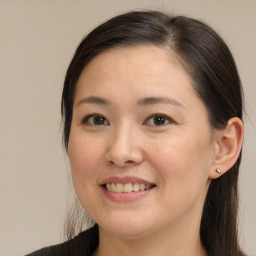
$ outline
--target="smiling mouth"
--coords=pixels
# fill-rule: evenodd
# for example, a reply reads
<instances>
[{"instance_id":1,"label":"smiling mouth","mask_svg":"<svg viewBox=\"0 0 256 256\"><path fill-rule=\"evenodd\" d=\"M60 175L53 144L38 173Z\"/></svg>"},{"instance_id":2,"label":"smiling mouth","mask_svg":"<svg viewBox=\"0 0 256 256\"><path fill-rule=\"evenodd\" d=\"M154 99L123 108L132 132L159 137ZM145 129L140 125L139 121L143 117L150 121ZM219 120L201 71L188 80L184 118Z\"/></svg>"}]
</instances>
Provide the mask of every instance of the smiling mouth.
<instances>
[{"instance_id":1,"label":"smiling mouth","mask_svg":"<svg viewBox=\"0 0 256 256\"><path fill-rule=\"evenodd\" d=\"M121 193L128 193L142 191L148 190L153 188L156 187L156 186L152 184L134 183L128 183L124 184L118 183L106 183L108 184L104 184L103 186L106 190L110 192Z\"/></svg>"}]
</instances>

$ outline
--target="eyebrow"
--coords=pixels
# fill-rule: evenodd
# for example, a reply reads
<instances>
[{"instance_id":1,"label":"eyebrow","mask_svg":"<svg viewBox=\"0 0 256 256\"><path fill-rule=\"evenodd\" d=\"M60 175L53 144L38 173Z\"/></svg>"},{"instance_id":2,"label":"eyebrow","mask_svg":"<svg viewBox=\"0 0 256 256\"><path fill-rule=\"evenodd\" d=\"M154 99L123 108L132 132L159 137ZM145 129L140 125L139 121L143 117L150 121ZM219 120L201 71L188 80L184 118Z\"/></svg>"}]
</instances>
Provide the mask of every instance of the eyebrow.
<instances>
[{"instance_id":1,"label":"eyebrow","mask_svg":"<svg viewBox=\"0 0 256 256\"><path fill-rule=\"evenodd\" d=\"M146 105L163 104L169 104L180 107L185 108L180 102L174 99L165 97L147 97L149 98L144 98L139 100L138 103L138 105Z\"/></svg>"},{"instance_id":2,"label":"eyebrow","mask_svg":"<svg viewBox=\"0 0 256 256\"><path fill-rule=\"evenodd\" d=\"M140 99L139 99L137 103L140 106L146 105L163 104L170 104L179 107L185 108L180 102L174 99L165 97L148 97ZM86 98L80 100L76 105L80 105L86 103L93 104L104 105L106 106L111 105L111 101L108 100L104 98L96 96L90 96Z\"/></svg>"},{"instance_id":3,"label":"eyebrow","mask_svg":"<svg viewBox=\"0 0 256 256\"><path fill-rule=\"evenodd\" d=\"M94 96L90 96L90 97L85 98L81 100L76 104L79 105L80 105L84 103L88 103L102 105L111 105L111 102L108 100L101 97Z\"/></svg>"}]
</instances>

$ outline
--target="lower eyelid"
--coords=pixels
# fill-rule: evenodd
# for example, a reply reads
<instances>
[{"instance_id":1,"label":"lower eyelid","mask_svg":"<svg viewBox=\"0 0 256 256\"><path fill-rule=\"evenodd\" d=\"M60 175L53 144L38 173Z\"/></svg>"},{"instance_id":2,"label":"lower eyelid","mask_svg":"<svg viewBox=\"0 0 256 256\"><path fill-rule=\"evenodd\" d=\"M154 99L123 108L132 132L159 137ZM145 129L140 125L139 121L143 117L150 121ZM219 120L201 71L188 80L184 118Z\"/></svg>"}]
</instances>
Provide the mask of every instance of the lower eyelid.
<instances>
[{"instance_id":1,"label":"lower eyelid","mask_svg":"<svg viewBox=\"0 0 256 256\"><path fill-rule=\"evenodd\" d=\"M156 126L160 127L161 126L165 126L169 124L174 123L174 120L170 117L164 114L158 113L156 114L151 115L146 119L145 123L149 122L149 120L154 118L161 117L165 119L165 122L165 123L161 125L151 124L151 126ZM166 123L167 120L168 123Z\"/></svg>"},{"instance_id":2,"label":"lower eyelid","mask_svg":"<svg viewBox=\"0 0 256 256\"><path fill-rule=\"evenodd\" d=\"M91 118L100 117L102 117L104 120L104 124L102 125L109 125L109 123L105 117L103 115L95 113L96 114L92 114L85 116L86 117L82 118L81 123L83 125L87 124L93 126L102 126L100 125L96 125L89 122L90 117ZM106 124L105 123L106 121L108 123Z\"/></svg>"}]
</instances>

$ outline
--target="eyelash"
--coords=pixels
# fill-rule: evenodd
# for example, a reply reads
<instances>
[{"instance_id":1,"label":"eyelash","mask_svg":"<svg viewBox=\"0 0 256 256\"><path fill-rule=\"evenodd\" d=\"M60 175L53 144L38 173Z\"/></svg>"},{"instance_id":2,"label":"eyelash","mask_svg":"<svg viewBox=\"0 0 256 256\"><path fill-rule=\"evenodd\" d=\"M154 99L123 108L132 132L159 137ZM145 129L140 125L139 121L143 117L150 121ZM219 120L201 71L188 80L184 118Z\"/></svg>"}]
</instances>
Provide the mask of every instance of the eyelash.
<instances>
[{"instance_id":1,"label":"eyelash","mask_svg":"<svg viewBox=\"0 0 256 256\"><path fill-rule=\"evenodd\" d=\"M96 113L91 113L93 114L90 114L84 117L82 120L81 124L87 124L93 126L102 126L107 124L101 124L98 125L94 123L95 124L93 124L89 122L90 118L96 118L94 117L101 118L104 120L104 123L107 121L108 125L109 123L104 116L100 114ZM93 120L92 121L93 123Z\"/></svg>"},{"instance_id":2,"label":"eyelash","mask_svg":"<svg viewBox=\"0 0 256 256\"><path fill-rule=\"evenodd\" d=\"M93 113L86 116L82 119L81 124L86 125L96 126L100 126L109 125L109 123L106 118L102 115L97 113ZM156 123L149 125L152 126L166 126L166 125L171 123L175 123L175 121L171 118L168 116L164 114L158 113L154 113L156 114L151 114L150 116L146 118L146 121L142 124L144 124L148 123L150 119L153 119L153 123L155 121L154 119L158 118L162 118L162 119L164 122L164 124L156 124ZM102 118L103 124L95 124L93 119L91 123L90 122L90 118ZM167 121L168 123L165 122ZM107 125L106 123L107 121Z\"/></svg>"},{"instance_id":3,"label":"eyelash","mask_svg":"<svg viewBox=\"0 0 256 256\"><path fill-rule=\"evenodd\" d=\"M153 114L148 117L144 123L150 122L148 121L153 118L153 119L158 118L163 118L164 120L164 124L157 124L159 125L155 124L151 126L165 126L168 124L173 123L174 123L174 120L168 116L164 114L158 113L154 114ZM166 121L168 121L168 122L166 125Z\"/></svg>"}]
</instances>

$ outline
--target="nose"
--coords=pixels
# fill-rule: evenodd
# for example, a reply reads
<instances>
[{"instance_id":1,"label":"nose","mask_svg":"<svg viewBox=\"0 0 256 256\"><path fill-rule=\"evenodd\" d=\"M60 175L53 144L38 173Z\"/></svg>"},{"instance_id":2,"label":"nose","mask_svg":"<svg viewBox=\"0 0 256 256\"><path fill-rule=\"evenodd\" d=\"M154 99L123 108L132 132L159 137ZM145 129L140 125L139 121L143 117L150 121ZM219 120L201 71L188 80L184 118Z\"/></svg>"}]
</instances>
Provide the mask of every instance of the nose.
<instances>
[{"instance_id":1,"label":"nose","mask_svg":"<svg viewBox=\"0 0 256 256\"><path fill-rule=\"evenodd\" d=\"M125 167L132 166L140 164L143 160L143 156L141 147L140 138L139 134L134 129L127 127L120 127L120 128L113 132L109 141L108 148L106 154L106 160L111 164L115 165L119 167Z\"/></svg>"}]
</instances>

